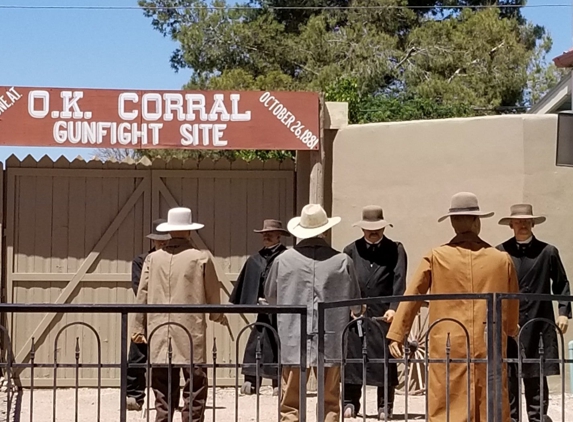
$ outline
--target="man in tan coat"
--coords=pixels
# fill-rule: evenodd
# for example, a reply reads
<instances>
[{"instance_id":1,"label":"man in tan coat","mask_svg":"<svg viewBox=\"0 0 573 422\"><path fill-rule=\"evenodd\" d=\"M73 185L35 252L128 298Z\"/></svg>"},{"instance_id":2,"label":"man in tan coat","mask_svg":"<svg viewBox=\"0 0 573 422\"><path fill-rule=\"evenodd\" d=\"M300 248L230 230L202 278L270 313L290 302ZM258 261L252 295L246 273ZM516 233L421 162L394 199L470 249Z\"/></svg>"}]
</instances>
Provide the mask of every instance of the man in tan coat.
<instances>
[{"instance_id":1,"label":"man in tan coat","mask_svg":"<svg viewBox=\"0 0 573 422\"><path fill-rule=\"evenodd\" d=\"M450 212L438 221L450 217L456 236L447 244L434 249L424 257L421 264L406 290L405 295L442 294L495 293L518 293L517 277L511 258L505 253L499 251L479 238L481 217L490 217L494 214L480 212L477 198L472 193L459 193L453 196ZM468 421L467 363L450 363L449 391L446 382L446 364L430 363L427 393L429 408L428 420L432 422L445 422L449 411L449 420L453 422ZM484 300L429 301L429 324L444 318L453 318L464 325L470 336L470 358L475 359L487 358L486 337L487 304ZM446 344L449 336L452 359L466 359L466 336L461 327L451 322L440 322L432 329L429 339L429 359L446 359ZM399 306L387 336L391 353L396 358L403 357L402 344L423 302L402 302ZM472 422L485 422L487 417L487 365L483 364L471 364L470 380L471 384L469 418ZM505 344L507 336L516 336L518 331L519 301L506 301L503 306L502 351L506 350ZM503 371L503 389L499 405L503 406L503 422L510 422L506 370L504 366ZM446 394L450 394L450 409L446 408Z\"/></svg>"},{"instance_id":2,"label":"man in tan coat","mask_svg":"<svg viewBox=\"0 0 573 422\"><path fill-rule=\"evenodd\" d=\"M131 325L132 339L136 344L149 342L148 351L149 360L152 365L151 383L155 396L156 422L168 422L179 402L180 368L184 378L182 421L202 422L204 418L208 385L206 371L196 365L193 370L193 385L191 385L190 363L201 364L206 363L206 323L204 314L179 313L175 314L134 314ZM137 296L137 304L172 304L185 305L220 304L220 285L212 262L208 254L193 247L190 240L191 230L201 229L204 225L192 222L191 210L187 208L174 208L169 211L167 222L158 226L157 231L170 233L171 239L163 249L149 254L145 260ZM228 319L222 314L210 314L210 320L226 325ZM170 363L175 366L170 373L166 365ZM190 339L185 330L174 324L179 324L191 333ZM188 418L191 406L192 419ZM171 397L169 397L169 385L171 385ZM190 346L192 340L193 351Z\"/></svg>"}]
</instances>

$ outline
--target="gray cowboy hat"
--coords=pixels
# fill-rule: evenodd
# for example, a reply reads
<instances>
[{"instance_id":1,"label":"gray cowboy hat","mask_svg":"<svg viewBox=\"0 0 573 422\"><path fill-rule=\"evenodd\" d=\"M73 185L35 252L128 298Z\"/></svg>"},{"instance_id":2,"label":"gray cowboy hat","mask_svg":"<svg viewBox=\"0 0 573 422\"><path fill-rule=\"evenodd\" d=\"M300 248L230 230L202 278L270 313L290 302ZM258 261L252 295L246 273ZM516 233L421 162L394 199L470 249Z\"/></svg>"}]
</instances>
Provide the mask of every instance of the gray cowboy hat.
<instances>
[{"instance_id":1,"label":"gray cowboy hat","mask_svg":"<svg viewBox=\"0 0 573 422\"><path fill-rule=\"evenodd\" d=\"M362 220L355 223L352 227L359 227L365 230L371 230L373 231L380 230L388 226L393 227L393 225L384 219L383 210L381 206L370 205L363 208L362 213Z\"/></svg>"},{"instance_id":2,"label":"gray cowboy hat","mask_svg":"<svg viewBox=\"0 0 573 422\"><path fill-rule=\"evenodd\" d=\"M448 213L437 220L440 222L451 216L476 216L482 218L487 218L493 216L495 212L482 212L479 207L478 200L475 194L468 192L461 192L454 195L451 200L451 205Z\"/></svg>"},{"instance_id":3,"label":"gray cowboy hat","mask_svg":"<svg viewBox=\"0 0 573 422\"><path fill-rule=\"evenodd\" d=\"M162 233L158 231L157 232L157 227L161 224L166 222L166 220L164 219L158 219L153 221L152 226L152 233L148 234L146 237L149 239L153 240L166 241L171 239L171 236L167 233Z\"/></svg>"},{"instance_id":4,"label":"gray cowboy hat","mask_svg":"<svg viewBox=\"0 0 573 422\"><path fill-rule=\"evenodd\" d=\"M515 204L510 207L510 216L505 217L499 220L499 225L509 225L512 219L529 219L533 220L534 224L540 224L546 221L546 217L542 216L535 216L533 213L533 209L532 205L528 204Z\"/></svg>"},{"instance_id":5,"label":"gray cowboy hat","mask_svg":"<svg viewBox=\"0 0 573 422\"><path fill-rule=\"evenodd\" d=\"M255 233L276 232L274 231L282 233L280 234L286 236L291 236L291 234L285 229L284 229L281 221L273 219L266 219L263 223L263 228L258 230L254 230Z\"/></svg>"}]
</instances>

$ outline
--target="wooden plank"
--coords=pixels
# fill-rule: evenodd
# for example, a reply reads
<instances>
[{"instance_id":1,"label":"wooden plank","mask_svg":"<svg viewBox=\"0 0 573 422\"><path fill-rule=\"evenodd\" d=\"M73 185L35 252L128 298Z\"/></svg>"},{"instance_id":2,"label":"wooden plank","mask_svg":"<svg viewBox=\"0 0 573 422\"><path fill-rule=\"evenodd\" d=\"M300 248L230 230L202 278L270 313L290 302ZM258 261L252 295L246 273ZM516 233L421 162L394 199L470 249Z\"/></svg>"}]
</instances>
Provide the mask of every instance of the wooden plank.
<instances>
[{"instance_id":1,"label":"wooden plank","mask_svg":"<svg viewBox=\"0 0 573 422\"><path fill-rule=\"evenodd\" d=\"M285 174L292 173L291 171L283 170L269 170L265 171L261 168L260 170L206 170L202 169L194 170L153 170L153 174L161 178L170 177L191 177L203 179L208 179L225 178L229 179L239 177L249 179L274 178L283 178Z\"/></svg>"},{"instance_id":2,"label":"wooden plank","mask_svg":"<svg viewBox=\"0 0 573 422\"><path fill-rule=\"evenodd\" d=\"M92 266L113 235L118 229L121 224L128 213L148 186L149 180L144 178L128 201L124 205L119 213L92 250L80 267L77 272L67 285L58 298L54 303L66 303L74 292L90 267ZM39 340L55 317L55 314L47 314L39 325L31 336ZM22 361L28 358L29 354L30 338L16 356L16 361Z\"/></svg>"},{"instance_id":3,"label":"wooden plank","mask_svg":"<svg viewBox=\"0 0 573 422\"><path fill-rule=\"evenodd\" d=\"M53 169L43 168L11 168L11 171L17 176L23 176L27 175L53 177L78 177L78 169L82 170L81 175L84 177L109 178L122 177L122 178L145 177L149 175L149 170L144 169L140 170L132 169L128 170L118 169L100 169L84 168L84 162L79 160L75 160L70 163L70 169L51 168Z\"/></svg>"},{"instance_id":4,"label":"wooden plank","mask_svg":"<svg viewBox=\"0 0 573 422\"><path fill-rule=\"evenodd\" d=\"M72 280L76 273L14 273L12 279L15 282L32 282L36 283L40 282L68 282ZM127 282L131 281L131 273L91 273L84 276L83 280L93 282Z\"/></svg>"},{"instance_id":5,"label":"wooden plank","mask_svg":"<svg viewBox=\"0 0 573 422\"><path fill-rule=\"evenodd\" d=\"M69 236L68 226L70 216L69 213L69 178L57 177L53 177L52 228L51 239L52 243L51 247L52 253L50 273L67 273L68 244Z\"/></svg>"},{"instance_id":6,"label":"wooden plank","mask_svg":"<svg viewBox=\"0 0 573 422\"><path fill-rule=\"evenodd\" d=\"M261 245L260 237L252 232L253 229L261 226L265 218L271 218L265 214L265 208L264 193L263 180L260 176L257 180L248 181L247 198L247 227L248 231L247 244L247 248L252 254L255 251L260 249ZM258 175L262 175L260 171Z\"/></svg>"},{"instance_id":7,"label":"wooden plank","mask_svg":"<svg viewBox=\"0 0 573 422\"><path fill-rule=\"evenodd\" d=\"M36 209L34 209L35 217L33 221L34 233L35 238L33 255L34 262L34 266L27 269L28 271L39 272L50 272L51 268L52 246L51 237L52 239L52 206L53 202L52 193L53 181L51 177L36 177ZM45 159L38 164L45 164ZM48 163L53 163L50 159ZM21 205L27 206L26 203Z\"/></svg>"},{"instance_id":8,"label":"wooden plank","mask_svg":"<svg viewBox=\"0 0 573 422\"><path fill-rule=\"evenodd\" d=\"M6 279L6 299L8 303L12 303L14 295L14 287L12 278L12 274L14 271L14 258L15 249L14 244L15 240L16 220L15 208L16 198L16 177L9 169L6 172L7 181L6 186L6 200L7 204L6 209L6 222L7 226L6 245L6 264L3 269ZM7 320L7 327L9 332L13 333L15 328L13 322L13 315L9 313Z\"/></svg>"},{"instance_id":9,"label":"wooden plank","mask_svg":"<svg viewBox=\"0 0 573 422\"><path fill-rule=\"evenodd\" d=\"M252 233L252 228L248 227L247 204L247 180L239 178L234 178L230 180L231 186L231 194L230 192L229 203L233 204L233 213L231 229L230 249L231 263L231 271L239 272L244 264L247 256L255 252L247 249L247 239Z\"/></svg>"}]
</instances>

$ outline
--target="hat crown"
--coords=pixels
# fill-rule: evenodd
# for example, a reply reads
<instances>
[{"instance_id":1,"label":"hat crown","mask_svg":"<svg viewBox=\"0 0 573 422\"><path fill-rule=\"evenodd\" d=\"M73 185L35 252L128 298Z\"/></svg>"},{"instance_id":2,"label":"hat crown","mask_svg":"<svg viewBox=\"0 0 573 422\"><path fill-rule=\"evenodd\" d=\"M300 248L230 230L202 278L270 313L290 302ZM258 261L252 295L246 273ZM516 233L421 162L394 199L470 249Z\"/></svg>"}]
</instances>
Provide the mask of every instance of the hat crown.
<instances>
[{"instance_id":1,"label":"hat crown","mask_svg":"<svg viewBox=\"0 0 573 422\"><path fill-rule=\"evenodd\" d=\"M468 192L461 192L452 196L451 201L450 212L469 211L480 211L478 200L476 195L472 193Z\"/></svg>"},{"instance_id":2,"label":"hat crown","mask_svg":"<svg viewBox=\"0 0 573 422\"><path fill-rule=\"evenodd\" d=\"M170 225L189 225L193 223L192 217L192 213L191 209L183 207L176 207L178 208L173 208L168 211L168 215L167 222Z\"/></svg>"},{"instance_id":3,"label":"hat crown","mask_svg":"<svg viewBox=\"0 0 573 422\"><path fill-rule=\"evenodd\" d=\"M157 228L159 225L164 223L168 221L164 219L157 219L152 222L152 231L154 234L158 234Z\"/></svg>"},{"instance_id":4,"label":"hat crown","mask_svg":"<svg viewBox=\"0 0 573 422\"><path fill-rule=\"evenodd\" d=\"M365 221L370 221L374 222L379 221L384 219L382 207L378 206L367 206L363 208L362 215L362 219Z\"/></svg>"},{"instance_id":5,"label":"hat crown","mask_svg":"<svg viewBox=\"0 0 573 422\"><path fill-rule=\"evenodd\" d=\"M318 228L328 224L328 218L326 212L320 205L316 204L307 204L302 210L300 221L300 226L307 229Z\"/></svg>"},{"instance_id":6,"label":"hat crown","mask_svg":"<svg viewBox=\"0 0 573 422\"><path fill-rule=\"evenodd\" d=\"M272 219L267 219L263 221L263 230L267 230L266 231L274 229L281 230L283 230L282 222L278 220Z\"/></svg>"},{"instance_id":7,"label":"hat crown","mask_svg":"<svg viewBox=\"0 0 573 422\"><path fill-rule=\"evenodd\" d=\"M515 204L510 207L510 215L513 216L519 215L520 216L528 216L528 215L533 217L533 209L531 204Z\"/></svg>"}]
</instances>

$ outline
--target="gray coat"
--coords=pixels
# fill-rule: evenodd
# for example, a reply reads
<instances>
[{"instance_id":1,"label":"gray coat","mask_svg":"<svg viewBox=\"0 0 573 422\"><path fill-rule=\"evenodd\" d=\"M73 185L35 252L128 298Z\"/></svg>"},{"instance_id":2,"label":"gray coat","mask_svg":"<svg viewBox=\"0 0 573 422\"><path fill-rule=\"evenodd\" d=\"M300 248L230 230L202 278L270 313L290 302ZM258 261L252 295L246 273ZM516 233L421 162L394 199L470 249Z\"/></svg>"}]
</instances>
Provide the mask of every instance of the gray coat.
<instances>
[{"instance_id":1,"label":"gray coat","mask_svg":"<svg viewBox=\"0 0 573 422\"><path fill-rule=\"evenodd\" d=\"M286 251L274 260L265 285L265 297L270 304L283 305L307 305L307 331L310 337L307 343L307 366L315 368L318 364L318 303L361 298L360 288L355 273L353 262L350 257L331 248L322 238L312 238L302 241L292 249ZM298 365L300 354L300 321L298 315L283 314L278 316L278 331L281 342L281 359L283 365ZM341 347L342 332L349 320L349 308L327 309L325 317L325 359L342 359ZM336 366L336 364L327 362L325 366ZM360 311L359 307L353 311Z\"/></svg>"}]
</instances>

